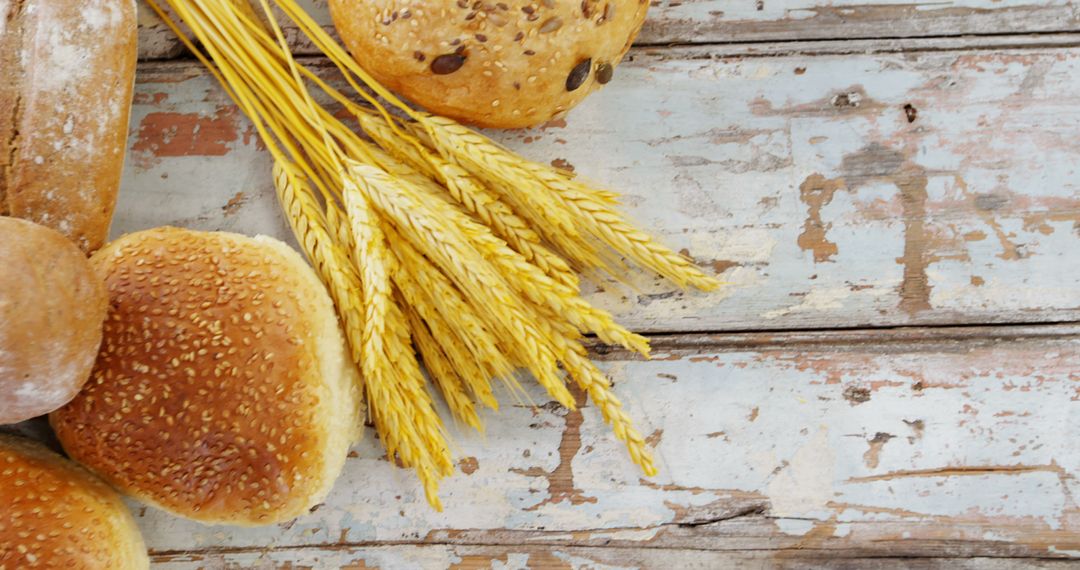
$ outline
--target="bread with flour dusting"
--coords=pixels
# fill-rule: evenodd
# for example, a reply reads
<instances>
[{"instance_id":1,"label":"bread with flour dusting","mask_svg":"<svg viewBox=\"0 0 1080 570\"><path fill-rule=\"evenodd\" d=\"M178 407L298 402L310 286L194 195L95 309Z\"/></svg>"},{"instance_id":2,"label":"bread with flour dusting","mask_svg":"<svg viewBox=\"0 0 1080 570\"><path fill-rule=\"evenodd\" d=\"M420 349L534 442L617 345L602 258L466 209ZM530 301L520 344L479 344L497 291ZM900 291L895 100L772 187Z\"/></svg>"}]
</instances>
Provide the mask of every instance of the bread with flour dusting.
<instances>
[{"instance_id":1,"label":"bread with flour dusting","mask_svg":"<svg viewBox=\"0 0 1080 570\"><path fill-rule=\"evenodd\" d=\"M0 216L0 424L14 423L50 412L70 401L87 381L98 353L107 306L107 297L103 280L95 274L88 260L77 247L57 231L20 219Z\"/></svg>"},{"instance_id":2,"label":"bread with flour dusting","mask_svg":"<svg viewBox=\"0 0 1080 570\"><path fill-rule=\"evenodd\" d=\"M0 214L27 219L60 231L87 253L97 250L106 239L116 201L125 150L136 60L136 9L134 0L0 0L0 205Z\"/></svg>"}]
</instances>

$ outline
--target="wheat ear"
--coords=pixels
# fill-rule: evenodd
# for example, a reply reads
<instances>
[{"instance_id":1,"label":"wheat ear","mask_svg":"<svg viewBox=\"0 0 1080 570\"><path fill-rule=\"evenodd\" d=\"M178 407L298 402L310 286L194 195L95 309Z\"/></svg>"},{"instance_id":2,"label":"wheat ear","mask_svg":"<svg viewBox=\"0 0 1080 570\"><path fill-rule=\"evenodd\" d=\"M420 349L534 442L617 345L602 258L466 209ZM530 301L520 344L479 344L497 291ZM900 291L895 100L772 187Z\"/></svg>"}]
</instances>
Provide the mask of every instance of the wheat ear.
<instances>
[{"instance_id":1,"label":"wheat ear","mask_svg":"<svg viewBox=\"0 0 1080 570\"><path fill-rule=\"evenodd\" d=\"M577 229L571 233L563 231L557 220L569 212L559 197L529 177L523 176L518 164L521 159L507 153L488 139L450 121L431 125L409 124L410 131L426 144L438 149L448 162L478 180L512 208L546 242L580 269L609 269L610 265L595 244ZM503 165L502 170L497 171L486 168L485 158ZM426 129L431 129L441 134L439 138L431 137Z\"/></svg>"},{"instance_id":2,"label":"wheat ear","mask_svg":"<svg viewBox=\"0 0 1080 570\"><path fill-rule=\"evenodd\" d=\"M550 277L576 290L579 285L577 276L565 261L542 244L540 236L505 203L493 192L474 178L466 171L419 144L411 144L397 136L382 117L369 113L361 113L357 115L363 130L388 152L439 183L464 209L472 214L491 229L493 233Z\"/></svg>"},{"instance_id":3,"label":"wheat ear","mask_svg":"<svg viewBox=\"0 0 1080 570\"><path fill-rule=\"evenodd\" d=\"M353 362L362 367L363 359L364 310L361 305L363 293L360 278L347 253L334 243L318 203L304 179L297 169L279 161L274 168L275 187L281 204L295 236L328 288L338 310ZM434 507L442 510L437 494L439 470L427 452L428 446L412 421L411 404L401 393L390 386L374 384L365 376L365 384L370 412L390 457L398 456L405 464L416 468L427 497Z\"/></svg>"},{"instance_id":4,"label":"wheat ear","mask_svg":"<svg viewBox=\"0 0 1080 570\"><path fill-rule=\"evenodd\" d=\"M354 259L360 272L364 295L365 313L362 367L366 377L379 382L395 382L412 400L415 414L414 421L440 474L452 474L453 466L442 432L442 424L434 410L412 347L408 325L400 307L393 302L390 276L395 259L387 249L385 236L374 213L356 185L362 183L343 173L343 197L352 235L355 241Z\"/></svg>"},{"instance_id":5,"label":"wheat ear","mask_svg":"<svg viewBox=\"0 0 1080 570\"><path fill-rule=\"evenodd\" d=\"M519 197L523 209L531 210L548 221L555 231L572 236L580 235L575 222L557 196L547 192L527 178L522 177L516 159L496 147L487 139L455 122L439 117L432 116L425 118L423 125L431 135L430 140L434 147L446 160L457 163L474 175L484 180L492 179L511 186L520 187Z\"/></svg>"},{"instance_id":6,"label":"wheat ear","mask_svg":"<svg viewBox=\"0 0 1080 570\"><path fill-rule=\"evenodd\" d=\"M439 266L476 307L485 307L482 316L490 327L517 340L511 346L516 357L527 363L530 371L555 399L568 408L575 407L574 401L558 370L550 339L544 338L536 327L536 316L514 293L495 269L471 244L460 228L447 223L432 210L433 201L423 199L424 194L411 186L388 176L381 170L354 162L349 167L356 180L366 178L372 180L363 188L370 191L369 198L381 212L399 227L399 233Z\"/></svg>"},{"instance_id":7,"label":"wheat ear","mask_svg":"<svg viewBox=\"0 0 1080 570\"><path fill-rule=\"evenodd\" d=\"M484 322L463 299L451 283L404 239L391 232L393 239L392 250L399 260L394 277L395 283L404 298L427 323L440 346L466 384L475 399L493 409L498 409L498 403L493 394L490 383L491 378L511 378L513 366L506 357Z\"/></svg>"},{"instance_id":8,"label":"wheat ear","mask_svg":"<svg viewBox=\"0 0 1080 570\"><path fill-rule=\"evenodd\" d=\"M567 178L548 166L526 160L508 151L487 138L443 117L427 116L423 121L431 140L445 153L450 153L464 164L471 165L470 172L485 172L485 168L505 184L516 183L546 194L560 197L563 213L583 225L588 232L620 254L684 287L694 287L704 290L714 290L721 285L720 281L706 275L689 260L657 242L652 236L633 227L613 206L609 197ZM491 165L500 165L500 170L492 169Z\"/></svg>"},{"instance_id":9,"label":"wheat ear","mask_svg":"<svg viewBox=\"0 0 1080 570\"><path fill-rule=\"evenodd\" d=\"M603 374L587 357L572 351L563 355L563 364L573 378L600 410L604 421L610 425L617 438L624 442L632 459L648 477L657 474L652 455L640 433L633 426L631 420L622 407L621 403L609 388L609 381Z\"/></svg>"},{"instance_id":10,"label":"wheat ear","mask_svg":"<svg viewBox=\"0 0 1080 570\"><path fill-rule=\"evenodd\" d=\"M549 187L561 194L584 228L620 254L685 288L693 287L705 291L712 291L723 285L719 280L707 275L690 260L662 245L649 234L638 229L628 222L624 216L609 205L587 194L581 192L558 177L548 176Z\"/></svg>"},{"instance_id":11,"label":"wheat ear","mask_svg":"<svg viewBox=\"0 0 1080 570\"><path fill-rule=\"evenodd\" d=\"M535 304L546 306L581 330L594 332L605 342L617 344L645 355L649 353L648 342L645 338L630 332L616 323L609 313L591 306L579 296L577 291L552 279L537 267L529 263L518 253L512 250L490 232L488 228L475 222L453 207L447 204L440 204L433 198L426 201L436 217L456 227L469 238L482 255L498 269L508 284Z\"/></svg>"},{"instance_id":12,"label":"wheat ear","mask_svg":"<svg viewBox=\"0 0 1080 570\"><path fill-rule=\"evenodd\" d=\"M483 426L472 400L466 392L463 382L450 359L445 355L423 319L414 308L407 308L407 315L413 338L422 356L429 375L440 390L453 416L463 423L483 433Z\"/></svg>"}]
</instances>

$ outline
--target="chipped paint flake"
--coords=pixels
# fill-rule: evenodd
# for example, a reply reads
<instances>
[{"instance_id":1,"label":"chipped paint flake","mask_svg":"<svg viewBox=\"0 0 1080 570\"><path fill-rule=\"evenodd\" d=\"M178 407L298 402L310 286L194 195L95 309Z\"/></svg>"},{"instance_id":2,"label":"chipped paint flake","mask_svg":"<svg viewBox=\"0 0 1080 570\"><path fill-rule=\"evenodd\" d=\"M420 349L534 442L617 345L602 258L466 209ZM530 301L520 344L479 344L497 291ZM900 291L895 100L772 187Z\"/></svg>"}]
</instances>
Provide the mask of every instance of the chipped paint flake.
<instances>
[{"instance_id":1,"label":"chipped paint flake","mask_svg":"<svg viewBox=\"0 0 1080 570\"><path fill-rule=\"evenodd\" d=\"M779 472L767 486L769 499L772 505L770 513L780 517L791 516L808 516L819 515L825 511L829 502L834 499L833 480L834 451L829 442L827 426L822 425L817 428L813 436L799 448L791 458L788 465Z\"/></svg>"}]
</instances>

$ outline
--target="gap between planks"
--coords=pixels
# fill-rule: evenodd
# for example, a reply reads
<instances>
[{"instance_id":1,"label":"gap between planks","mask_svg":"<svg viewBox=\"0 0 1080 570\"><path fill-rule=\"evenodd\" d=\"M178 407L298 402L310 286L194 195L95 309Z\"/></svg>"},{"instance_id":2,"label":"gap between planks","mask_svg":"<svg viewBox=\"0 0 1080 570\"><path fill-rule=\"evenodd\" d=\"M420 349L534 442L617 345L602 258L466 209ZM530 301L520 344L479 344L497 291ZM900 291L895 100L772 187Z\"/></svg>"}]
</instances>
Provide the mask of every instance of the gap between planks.
<instances>
[{"instance_id":1,"label":"gap between planks","mask_svg":"<svg viewBox=\"0 0 1080 570\"><path fill-rule=\"evenodd\" d=\"M678 59L702 59L710 57L781 57L797 55L866 55L884 53L904 53L970 51L993 51L1019 49L1071 48L1080 46L1080 32L1044 32L1043 33L967 35L947 35L912 38L898 37L809 40L773 40L724 42L649 44L635 45L630 52L631 56L642 52L655 54L671 51L700 55L683 56Z\"/></svg>"},{"instance_id":2,"label":"gap between planks","mask_svg":"<svg viewBox=\"0 0 1080 570\"><path fill-rule=\"evenodd\" d=\"M1080 32L1040 32L1017 34L942 35L912 38L898 37L797 40L771 40L724 42L692 42L635 44L627 57L631 59L637 54L664 55L677 59L704 59L734 57L771 57L829 55L864 55L884 53L903 53L969 51L989 51L1019 49L1071 48L1080 47ZM167 64L189 64L199 62L186 51L174 58L140 59L140 67ZM320 55L298 54L297 60L308 64L326 58Z\"/></svg>"},{"instance_id":3,"label":"gap between planks","mask_svg":"<svg viewBox=\"0 0 1080 570\"><path fill-rule=\"evenodd\" d=\"M963 342L972 345L1011 341L1072 339L1080 336L1080 321L1063 321L1052 323L1026 323L994 325L979 325L906 326L870 328L788 329L744 331L718 331L654 334L644 334L649 340L654 353L669 352L691 352L757 349L767 349L772 346L787 348L794 346L828 346L837 348L854 346L937 345L948 342ZM589 339L587 345L593 357L599 360L622 360L643 358L634 353Z\"/></svg>"},{"instance_id":4,"label":"gap between planks","mask_svg":"<svg viewBox=\"0 0 1080 570\"><path fill-rule=\"evenodd\" d=\"M317 552L328 553L378 548L382 549L400 547L496 548L514 551L573 549L600 551L664 551L668 552L689 551L704 553L735 555L741 553L770 554L781 560L801 560L806 561L818 559L839 560L854 562L862 559L873 560L929 560L982 559L1000 561L1017 560L1057 562L1076 566L1077 562L1061 555L1035 554L1021 556L1005 554L995 557L992 552L981 552L974 556L960 552L953 555L931 554L895 554L883 553L879 555L863 551L807 547L796 544L771 548L735 547L727 549L639 544L615 544L601 545L543 541L519 543L495 541L364 541L357 542L261 547L210 547L199 549L148 551L150 558L154 563L183 562L183 558L191 558L211 556L231 556L248 554Z\"/></svg>"}]
</instances>

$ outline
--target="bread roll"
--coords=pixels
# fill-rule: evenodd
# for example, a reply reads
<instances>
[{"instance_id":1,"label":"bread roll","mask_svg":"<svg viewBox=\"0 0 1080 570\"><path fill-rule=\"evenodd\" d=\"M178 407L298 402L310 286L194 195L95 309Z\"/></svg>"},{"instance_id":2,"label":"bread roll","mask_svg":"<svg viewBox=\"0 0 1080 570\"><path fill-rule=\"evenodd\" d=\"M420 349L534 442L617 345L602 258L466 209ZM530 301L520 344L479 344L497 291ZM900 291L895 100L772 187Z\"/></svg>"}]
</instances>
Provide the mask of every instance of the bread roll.
<instances>
[{"instance_id":1,"label":"bread roll","mask_svg":"<svg viewBox=\"0 0 1080 570\"><path fill-rule=\"evenodd\" d=\"M209 523L260 525L295 518L323 499L343 466L349 446L359 434L358 374L349 358L330 297L310 267L293 249L271 238L164 228L130 234L105 246L90 261L106 282L110 303L102 347L90 381L77 398L49 418L67 454L126 493L178 515Z\"/></svg>"},{"instance_id":2,"label":"bread roll","mask_svg":"<svg viewBox=\"0 0 1080 570\"><path fill-rule=\"evenodd\" d=\"M104 286L81 251L57 231L20 219L0 217L0 364L0 424L14 423L51 412L71 400L88 379L100 345L107 303Z\"/></svg>"},{"instance_id":3,"label":"bread roll","mask_svg":"<svg viewBox=\"0 0 1080 570\"><path fill-rule=\"evenodd\" d=\"M393 0L330 0L331 15L339 34L358 62L384 85L433 112L480 126L508 128L533 126L555 118L579 103L592 91L611 80L616 67L629 48L644 21L649 2L642 0L504 0L435 0L426 2Z\"/></svg>"},{"instance_id":4,"label":"bread roll","mask_svg":"<svg viewBox=\"0 0 1080 570\"><path fill-rule=\"evenodd\" d=\"M124 157L136 59L136 17L135 0L0 0L0 114L0 214L24 218L59 230L87 253L98 249L106 239L116 200Z\"/></svg>"},{"instance_id":5,"label":"bread roll","mask_svg":"<svg viewBox=\"0 0 1080 570\"><path fill-rule=\"evenodd\" d=\"M92 474L40 445L21 438L0 434L0 568L19 570L30 568L64 568L72 570L139 570L149 568L148 556L139 531L126 507L115 492Z\"/></svg>"}]
</instances>

